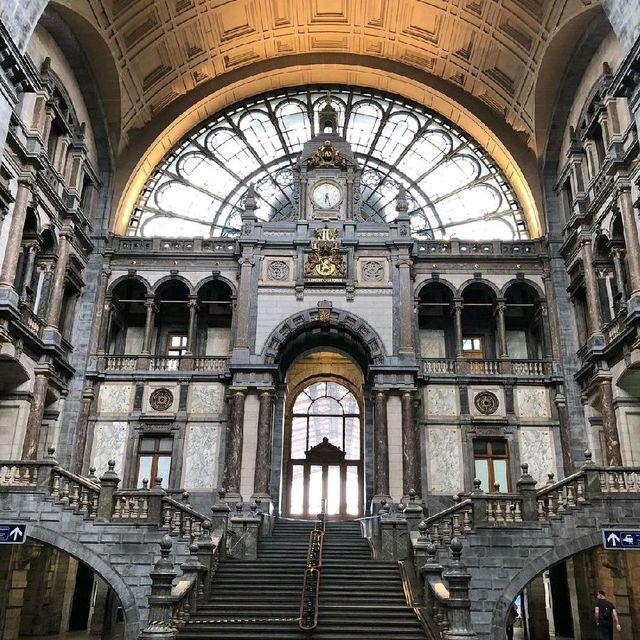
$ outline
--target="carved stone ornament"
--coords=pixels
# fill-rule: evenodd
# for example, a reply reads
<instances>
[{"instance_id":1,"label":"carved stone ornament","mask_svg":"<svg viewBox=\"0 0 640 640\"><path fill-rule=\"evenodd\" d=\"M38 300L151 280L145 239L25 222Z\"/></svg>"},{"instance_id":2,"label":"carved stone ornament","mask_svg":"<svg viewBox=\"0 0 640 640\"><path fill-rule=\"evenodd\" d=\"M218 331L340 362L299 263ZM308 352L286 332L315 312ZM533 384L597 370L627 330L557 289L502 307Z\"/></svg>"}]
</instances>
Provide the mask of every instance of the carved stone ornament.
<instances>
[{"instance_id":1,"label":"carved stone ornament","mask_svg":"<svg viewBox=\"0 0 640 640\"><path fill-rule=\"evenodd\" d=\"M367 261L362 263L362 280L368 282L381 282L384 277L384 264L379 261Z\"/></svg>"},{"instance_id":2,"label":"carved stone ornament","mask_svg":"<svg viewBox=\"0 0 640 640\"><path fill-rule=\"evenodd\" d=\"M290 270L288 264L284 261L280 260L276 260L269 263L267 271L267 275L270 280L281 281L285 281L289 279Z\"/></svg>"},{"instance_id":3,"label":"carved stone ornament","mask_svg":"<svg viewBox=\"0 0 640 640\"><path fill-rule=\"evenodd\" d=\"M339 150L334 147L333 143L329 140L325 140L323 144L316 151L308 161L308 167L346 167L347 163L346 159L341 154Z\"/></svg>"},{"instance_id":4,"label":"carved stone ornament","mask_svg":"<svg viewBox=\"0 0 640 640\"><path fill-rule=\"evenodd\" d=\"M499 409L499 401L497 396L493 393L486 391L482 391L475 396L474 401L475 406L479 412L485 415L492 415Z\"/></svg>"},{"instance_id":5,"label":"carved stone ornament","mask_svg":"<svg viewBox=\"0 0 640 640\"><path fill-rule=\"evenodd\" d=\"M164 388L160 388L155 390L150 394L149 403L152 408L157 411L166 411L172 406L174 399L172 392L168 389Z\"/></svg>"},{"instance_id":6,"label":"carved stone ornament","mask_svg":"<svg viewBox=\"0 0 640 640\"><path fill-rule=\"evenodd\" d=\"M330 278L335 277L342 277L346 275L346 263L344 257L340 252L340 243L338 239L338 230L326 227L315 230L315 239L311 244L312 252L307 259L305 264L304 271L305 276L310 277Z\"/></svg>"}]
</instances>

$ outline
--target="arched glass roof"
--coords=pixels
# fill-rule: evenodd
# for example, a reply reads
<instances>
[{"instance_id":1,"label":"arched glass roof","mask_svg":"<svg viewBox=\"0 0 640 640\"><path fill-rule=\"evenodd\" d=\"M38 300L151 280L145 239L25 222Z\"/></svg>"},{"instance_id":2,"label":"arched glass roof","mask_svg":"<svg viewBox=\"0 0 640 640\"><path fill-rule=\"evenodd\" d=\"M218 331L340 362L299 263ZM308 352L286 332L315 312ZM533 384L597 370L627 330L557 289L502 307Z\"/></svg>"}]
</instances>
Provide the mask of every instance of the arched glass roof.
<instances>
[{"instance_id":1,"label":"arched glass roof","mask_svg":"<svg viewBox=\"0 0 640 640\"><path fill-rule=\"evenodd\" d=\"M362 170L360 216L363 221L390 222L396 217L395 200L400 184L406 187L413 235L420 238L519 239L530 237L521 210L511 186L495 162L475 141L443 117L400 97L355 87L331 88L331 103L339 114L339 130L351 145ZM229 107L190 133L167 155L146 184L131 219L129 235L175 237L237 235L241 226L240 215L247 186L254 183L259 206L257 216L266 221L283 221L295 217L293 179L295 166L304 143L318 133L318 113L326 103L327 87L306 87L274 92Z\"/></svg>"}]
</instances>

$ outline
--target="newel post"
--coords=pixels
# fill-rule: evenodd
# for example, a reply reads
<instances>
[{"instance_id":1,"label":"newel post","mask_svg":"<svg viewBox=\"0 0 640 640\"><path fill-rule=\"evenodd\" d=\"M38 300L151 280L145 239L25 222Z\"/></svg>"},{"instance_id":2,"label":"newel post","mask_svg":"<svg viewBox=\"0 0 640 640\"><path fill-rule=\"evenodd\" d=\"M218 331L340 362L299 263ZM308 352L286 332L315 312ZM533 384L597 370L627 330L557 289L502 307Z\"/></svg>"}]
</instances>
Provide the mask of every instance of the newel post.
<instances>
[{"instance_id":1,"label":"newel post","mask_svg":"<svg viewBox=\"0 0 640 640\"><path fill-rule=\"evenodd\" d=\"M181 564L182 571L185 577L193 576L194 585L189 598L189 613L194 615L197 611L197 604L199 596L203 593L203 586L207 576L207 567L200 562L199 553L199 543L194 541L189 547L190 556L186 561Z\"/></svg>"},{"instance_id":2,"label":"newel post","mask_svg":"<svg viewBox=\"0 0 640 640\"><path fill-rule=\"evenodd\" d=\"M148 522L159 525L159 526L163 524L162 511L162 501L166 494L165 490L161 487L162 481L162 477L156 477L149 492L148 503Z\"/></svg>"},{"instance_id":3,"label":"newel post","mask_svg":"<svg viewBox=\"0 0 640 640\"><path fill-rule=\"evenodd\" d=\"M485 498L486 498L485 492L481 488L481 480L477 478L473 480L474 489L469 496L472 500L473 516L473 523L474 527L485 525L487 522L487 506Z\"/></svg>"},{"instance_id":4,"label":"newel post","mask_svg":"<svg viewBox=\"0 0 640 640\"><path fill-rule=\"evenodd\" d=\"M52 491L52 473L54 468L59 465L55 455L55 448L50 446L47 450L47 454L44 459L44 465L39 466L38 471L38 477L37 484L39 488L45 490L49 496Z\"/></svg>"},{"instance_id":5,"label":"newel post","mask_svg":"<svg viewBox=\"0 0 640 640\"><path fill-rule=\"evenodd\" d=\"M461 564L462 544L458 538L454 536L450 545L452 560L451 566L443 575L448 584L449 591L448 610L448 617L449 627L443 634L443 640L475 640L478 636L473 630L471 624L471 604L469 598L469 588L471 577Z\"/></svg>"},{"instance_id":6,"label":"newel post","mask_svg":"<svg viewBox=\"0 0 640 640\"><path fill-rule=\"evenodd\" d=\"M160 542L160 550L161 556L150 573L152 582L149 600L149 617L147 626L139 636L139 640L175 640L177 633L176 627L172 624L173 602L171 594L173 581L177 575L173 562L168 558L173 544L170 536L165 535Z\"/></svg>"},{"instance_id":7,"label":"newel post","mask_svg":"<svg viewBox=\"0 0 640 640\"><path fill-rule=\"evenodd\" d=\"M108 469L100 478L100 492L98 497L97 520L106 521L111 521L114 503L114 495L117 490L120 479L114 470L116 464L114 460L108 460Z\"/></svg>"},{"instance_id":8,"label":"newel post","mask_svg":"<svg viewBox=\"0 0 640 640\"><path fill-rule=\"evenodd\" d=\"M589 449L585 453L585 462L582 468L585 473L585 496L588 501L596 494L600 494L602 492L600 480L600 472L594 463L592 453Z\"/></svg>"},{"instance_id":9,"label":"newel post","mask_svg":"<svg viewBox=\"0 0 640 640\"><path fill-rule=\"evenodd\" d=\"M529 467L527 463L521 464L522 475L517 482L518 490L522 498L522 518L524 522L536 522L538 519L536 481L528 472Z\"/></svg>"}]
</instances>

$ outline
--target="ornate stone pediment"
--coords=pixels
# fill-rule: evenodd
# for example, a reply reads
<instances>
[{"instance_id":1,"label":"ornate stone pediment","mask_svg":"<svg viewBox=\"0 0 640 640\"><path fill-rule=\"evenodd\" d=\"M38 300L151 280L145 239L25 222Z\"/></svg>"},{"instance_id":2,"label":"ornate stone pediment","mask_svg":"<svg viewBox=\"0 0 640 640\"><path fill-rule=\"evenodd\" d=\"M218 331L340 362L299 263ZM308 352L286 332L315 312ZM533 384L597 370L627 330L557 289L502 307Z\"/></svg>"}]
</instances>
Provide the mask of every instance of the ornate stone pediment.
<instances>
[{"instance_id":1,"label":"ornate stone pediment","mask_svg":"<svg viewBox=\"0 0 640 640\"><path fill-rule=\"evenodd\" d=\"M346 454L346 452L341 450L339 447L330 443L327 437L323 437L322 442L321 442L310 449L305 453L307 461L313 464L321 464L326 463L330 464L343 462Z\"/></svg>"}]
</instances>

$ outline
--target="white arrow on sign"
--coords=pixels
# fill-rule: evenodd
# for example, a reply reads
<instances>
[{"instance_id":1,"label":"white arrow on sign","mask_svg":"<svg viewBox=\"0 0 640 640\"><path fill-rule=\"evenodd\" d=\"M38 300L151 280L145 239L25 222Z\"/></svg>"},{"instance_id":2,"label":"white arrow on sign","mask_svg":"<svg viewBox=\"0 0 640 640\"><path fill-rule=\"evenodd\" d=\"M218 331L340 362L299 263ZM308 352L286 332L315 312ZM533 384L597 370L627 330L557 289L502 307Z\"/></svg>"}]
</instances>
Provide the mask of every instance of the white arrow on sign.
<instances>
[{"instance_id":1,"label":"white arrow on sign","mask_svg":"<svg viewBox=\"0 0 640 640\"><path fill-rule=\"evenodd\" d=\"M13 537L14 542L15 542L19 539L21 539L23 534L21 529L17 527L16 527L9 533L9 537Z\"/></svg>"},{"instance_id":2,"label":"white arrow on sign","mask_svg":"<svg viewBox=\"0 0 640 640\"><path fill-rule=\"evenodd\" d=\"M620 539L615 533L611 532L607 538L607 540L611 545L615 547L619 542L620 544Z\"/></svg>"}]
</instances>

